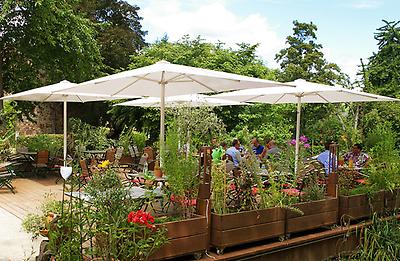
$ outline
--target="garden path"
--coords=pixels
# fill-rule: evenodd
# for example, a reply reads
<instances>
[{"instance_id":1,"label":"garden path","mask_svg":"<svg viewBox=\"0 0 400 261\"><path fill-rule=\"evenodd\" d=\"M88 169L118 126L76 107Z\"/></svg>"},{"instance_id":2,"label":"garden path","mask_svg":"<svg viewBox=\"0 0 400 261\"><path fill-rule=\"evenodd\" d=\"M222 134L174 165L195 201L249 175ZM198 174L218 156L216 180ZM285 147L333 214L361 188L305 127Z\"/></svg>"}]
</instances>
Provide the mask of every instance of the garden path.
<instances>
[{"instance_id":1,"label":"garden path","mask_svg":"<svg viewBox=\"0 0 400 261\"><path fill-rule=\"evenodd\" d=\"M62 181L55 185L55 177L51 177L44 179L31 179L19 178L12 181L17 193L13 194L7 189L0 189L0 261L34 260L34 258L37 254L42 237L32 241L30 235L22 231L21 223L23 218L28 214L37 211L38 207L40 206L45 194L53 193L56 198L61 198L62 194Z\"/></svg>"}]
</instances>

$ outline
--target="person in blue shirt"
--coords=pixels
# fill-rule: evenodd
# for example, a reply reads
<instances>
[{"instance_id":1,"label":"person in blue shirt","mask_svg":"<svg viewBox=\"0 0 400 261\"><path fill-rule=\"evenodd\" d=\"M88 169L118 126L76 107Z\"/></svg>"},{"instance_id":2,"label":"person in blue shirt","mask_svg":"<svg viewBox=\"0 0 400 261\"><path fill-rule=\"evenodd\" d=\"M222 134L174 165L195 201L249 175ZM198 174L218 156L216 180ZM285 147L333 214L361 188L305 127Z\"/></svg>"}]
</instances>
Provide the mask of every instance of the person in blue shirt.
<instances>
[{"instance_id":1,"label":"person in blue shirt","mask_svg":"<svg viewBox=\"0 0 400 261\"><path fill-rule=\"evenodd\" d=\"M240 142L239 140L235 138L232 142L232 147L231 147L226 150L226 154L231 157L234 165L234 167L239 167L239 165L242 160L242 158L239 150L240 146Z\"/></svg>"},{"instance_id":2,"label":"person in blue shirt","mask_svg":"<svg viewBox=\"0 0 400 261\"><path fill-rule=\"evenodd\" d=\"M326 142L324 146L325 146L325 151L320 154L317 156L317 160L324 165L325 173L327 175L329 175L332 171L334 167L333 162L334 162L338 161L336 159L336 155L331 155L329 148L332 143L333 142ZM334 159L330 157L335 157Z\"/></svg>"},{"instance_id":3,"label":"person in blue shirt","mask_svg":"<svg viewBox=\"0 0 400 261\"><path fill-rule=\"evenodd\" d=\"M262 156L262 154L264 150L264 146L261 145L258 139L259 138L253 137L252 142L251 140L253 147L252 145L252 149L255 155L259 158L263 157Z\"/></svg>"}]
</instances>

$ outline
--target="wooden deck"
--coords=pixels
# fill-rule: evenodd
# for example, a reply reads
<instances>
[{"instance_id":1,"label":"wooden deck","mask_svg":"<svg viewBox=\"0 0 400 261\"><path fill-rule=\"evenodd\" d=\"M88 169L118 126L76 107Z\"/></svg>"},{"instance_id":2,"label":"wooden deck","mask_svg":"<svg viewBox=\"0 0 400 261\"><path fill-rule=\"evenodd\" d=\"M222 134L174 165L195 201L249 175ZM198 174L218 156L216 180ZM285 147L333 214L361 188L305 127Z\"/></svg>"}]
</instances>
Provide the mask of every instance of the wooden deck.
<instances>
[{"instance_id":1,"label":"wooden deck","mask_svg":"<svg viewBox=\"0 0 400 261\"><path fill-rule=\"evenodd\" d=\"M15 188L15 195L10 190L3 188L0 189L0 208L2 208L8 212L21 219L28 214L37 211L41 204L43 200L45 195L50 193L54 195L56 198L61 200L62 196L62 180L59 181L57 185L55 182L57 177L52 176L45 178L18 178L14 179L12 183Z\"/></svg>"}]
</instances>

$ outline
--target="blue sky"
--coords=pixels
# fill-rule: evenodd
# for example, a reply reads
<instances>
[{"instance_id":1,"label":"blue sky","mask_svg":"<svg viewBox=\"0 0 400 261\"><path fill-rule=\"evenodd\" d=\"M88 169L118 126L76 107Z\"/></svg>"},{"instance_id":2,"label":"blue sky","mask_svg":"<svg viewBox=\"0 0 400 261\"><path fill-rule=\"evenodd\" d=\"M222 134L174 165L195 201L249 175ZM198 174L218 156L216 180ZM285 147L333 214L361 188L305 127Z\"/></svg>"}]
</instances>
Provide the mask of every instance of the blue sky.
<instances>
[{"instance_id":1,"label":"blue sky","mask_svg":"<svg viewBox=\"0 0 400 261\"><path fill-rule=\"evenodd\" d=\"M383 25L382 18L389 21L400 20L400 1L392 0L271 0L151 0L127 0L131 3L141 7L140 14L143 18L142 25L149 33L145 40L152 42L160 38L166 33L172 41L179 40L185 33L194 36L200 35L205 39L212 42L221 41L233 48L237 42L260 43L259 54L268 66L273 67L278 66L273 58L277 51L285 47L285 37L292 33L293 20L315 23L318 27L317 35L319 43L323 44L325 56L329 61L337 63L343 70L354 78L360 58L367 59L377 48L377 43L373 36L377 28Z\"/></svg>"}]
</instances>

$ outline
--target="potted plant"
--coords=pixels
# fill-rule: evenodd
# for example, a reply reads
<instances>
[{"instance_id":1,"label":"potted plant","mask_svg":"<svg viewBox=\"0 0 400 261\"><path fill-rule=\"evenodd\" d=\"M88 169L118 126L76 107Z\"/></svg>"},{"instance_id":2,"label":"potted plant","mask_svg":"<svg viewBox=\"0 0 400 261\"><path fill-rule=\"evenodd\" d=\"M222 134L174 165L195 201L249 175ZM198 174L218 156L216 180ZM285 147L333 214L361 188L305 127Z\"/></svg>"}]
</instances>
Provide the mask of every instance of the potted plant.
<instances>
[{"instance_id":1,"label":"potted plant","mask_svg":"<svg viewBox=\"0 0 400 261\"><path fill-rule=\"evenodd\" d=\"M206 217L202 216L196 215L196 200L198 188L197 165L198 167L198 159L190 153L189 155L183 152L179 146L179 134L176 128L171 126L167 132L166 145L166 151L163 157L163 169L168 179L168 185L165 191L169 198L168 199L173 207L172 215L165 217L165 221L157 225L165 228L167 232L168 244L163 246L151 256L150 260L157 260L191 254L195 254L198 258L207 249L207 238L208 234Z\"/></svg>"},{"instance_id":2,"label":"potted plant","mask_svg":"<svg viewBox=\"0 0 400 261\"><path fill-rule=\"evenodd\" d=\"M317 160L307 159L302 165L294 181L300 189L297 193L297 199L299 202L291 205L296 211L287 210L286 220L286 234L287 236L293 233L310 230L322 227L336 224L338 212L338 199L335 197L327 197L326 194L324 181L325 179L325 172L323 167Z\"/></svg>"}]
</instances>

